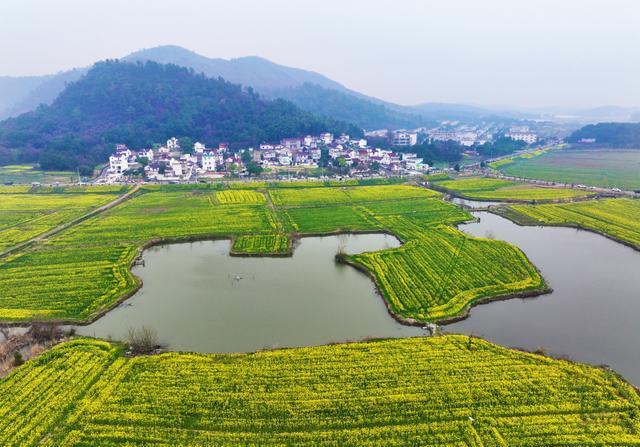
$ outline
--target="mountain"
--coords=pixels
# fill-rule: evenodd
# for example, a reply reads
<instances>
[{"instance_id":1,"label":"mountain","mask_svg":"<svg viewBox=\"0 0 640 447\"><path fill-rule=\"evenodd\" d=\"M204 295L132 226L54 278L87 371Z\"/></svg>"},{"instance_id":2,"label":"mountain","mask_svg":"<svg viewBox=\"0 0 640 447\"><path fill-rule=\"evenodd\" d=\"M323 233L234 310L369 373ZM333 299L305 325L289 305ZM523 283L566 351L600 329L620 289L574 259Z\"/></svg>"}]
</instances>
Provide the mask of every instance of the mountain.
<instances>
[{"instance_id":1,"label":"mountain","mask_svg":"<svg viewBox=\"0 0 640 447\"><path fill-rule=\"evenodd\" d=\"M221 77L230 82L250 86L259 91L297 87L305 83L316 84L323 87L341 91L348 91L344 86L318 73L276 64L266 59L255 56L244 57L227 60L219 58L209 58L175 45L166 45L137 51L122 59L131 62L145 62L149 60L163 64L173 64L189 68L213 78Z\"/></svg>"},{"instance_id":2,"label":"mountain","mask_svg":"<svg viewBox=\"0 0 640 447\"><path fill-rule=\"evenodd\" d=\"M0 77L0 119L11 117L33 110L41 104L50 104L55 99L68 83L76 81L82 77L88 70L88 68L81 68L66 71L51 75L19 77Z\"/></svg>"},{"instance_id":3,"label":"mountain","mask_svg":"<svg viewBox=\"0 0 640 447\"><path fill-rule=\"evenodd\" d=\"M388 106L361 97L311 83L305 83L296 87L269 90L269 96L288 100L305 110L331 117L335 119L353 122L366 129L396 128L414 128L433 123L416 113L410 113L394 110Z\"/></svg>"},{"instance_id":4,"label":"mountain","mask_svg":"<svg viewBox=\"0 0 640 447\"><path fill-rule=\"evenodd\" d=\"M608 123L600 123L585 126L571 134L567 141L574 143L578 143L585 139L595 139L596 146L602 146L616 148L631 148L640 149L640 123L623 123L612 122Z\"/></svg>"},{"instance_id":5,"label":"mountain","mask_svg":"<svg viewBox=\"0 0 640 447\"><path fill-rule=\"evenodd\" d=\"M327 118L321 118L302 110L286 100L265 100L253 91L220 79L212 79L187 68L150 62L134 63L107 61L95 64L80 81L69 84L51 105L39 107L34 111L3 121L0 125L0 145L6 148L23 148L21 152L38 160L45 169L67 169L82 165L92 166L105 160L115 143L123 143L133 148L148 147L172 136L193 138L209 145L216 145L222 141L229 142L231 146L252 145L265 141L276 141L285 137L317 134L325 131L361 135L362 131L355 126Z\"/></svg>"},{"instance_id":6,"label":"mountain","mask_svg":"<svg viewBox=\"0 0 640 447\"><path fill-rule=\"evenodd\" d=\"M168 45L138 51L123 58L126 62L141 62L152 61L162 64L168 63L190 68L211 78L221 77L229 82L251 87L266 97L274 99L281 98L289 100L303 109L315 114L323 114L332 118L352 122L364 128L391 128L416 127L432 123L431 119L426 119L410 107L402 106L380 100L349 89L337 82L315 72L280 65L259 57L253 56L233 59L209 58L178 46ZM0 96L0 119L35 109L40 104L50 104L68 83L79 79L89 69L80 68L49 76L16 78L0 78L0 93L9 92Z\"/></svg>"},{"instance_id":7,"label":"mountain","mask_svg":"<svg viewBox=\"0 0 640 447\"><path fill-rule=\"evenodd\" d=\"M488 120L515 120L532 118L533 115L506 110L490 109L459 104L430 103L413 106L399 105L357 92L316 72L280 65L263 58L253 56L231 59L209 58L175 45L166 45L138 51L122 58L128 62L141 62L152 61L163 64L169 63L193 69L197 73L202 73L211 78L221 77L227 81L251 87L266 97L287 99L303 109L315 114L322 114L335 119L346 120L367 129L392 128L413 128L432 125L439 120L479 121ZM40 103L49 104L64 88L67 83L78 80L89 68L80 68L48 76L17 78L0 78L0 119L35 109Z\"/></svg>"},{"instance_id":8,"label":"mountain","mask_svg":"<svg viewBox=\"0 0 640 447\"><path fill-rule=\"evenodd\" d=\"M432 103L425 103L413 106L414 113L419 113L423 118L435 120L452 120L469 122L486 121L518 121L533 118L530 114L508 110L498 110L469 105L464 104L444 103L430 102Z\"/></svg>"}]
</instances>

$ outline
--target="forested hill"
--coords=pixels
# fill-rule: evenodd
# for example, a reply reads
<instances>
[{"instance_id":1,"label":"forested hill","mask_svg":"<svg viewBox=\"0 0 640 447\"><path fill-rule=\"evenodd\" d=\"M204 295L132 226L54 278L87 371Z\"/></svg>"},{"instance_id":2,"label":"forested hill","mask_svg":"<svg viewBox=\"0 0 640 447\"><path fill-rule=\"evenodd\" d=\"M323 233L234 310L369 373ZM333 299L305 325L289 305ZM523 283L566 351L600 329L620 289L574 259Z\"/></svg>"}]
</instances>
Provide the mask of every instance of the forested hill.
<instances>
[{"instance_id":1,"label":"forested hill","mask_svg":"<svg viewBox=\"0 0 640 447\"><path fill-rule=\"evenodd\" d=\"M270 96L285 99L292 102L304 110L312 110L316 113L342 120L356 123L366 129L397 128L412 128L436 124L436 120L429 120L415 113L403 112L392 109L387 105L333 89L310 83L305 83L298 86L279 89L264 90Z\"/></svg>"},{"instance_id":2,"label":"forested hill","mask_svg":"<svg viewBox=\"0 0 640 447\"><path fill-rule=\"evenodd\" d=\"M99 62L80 80L69 85L52 104L0 123L0 161L39 161L45 169L67 169L82 165L92 166L105 161L115 143L124 143L133 148L149 147L156 142L161 142L172 136L187 136L210 145L216 145L222 141L229 142L232 148L267 141L275 141L287 137L321 133L326 131L338 134L344 132L357 136L362 134L362 130L353 125L313 115L284 100L267 101L251 90L219 79L211 79L186 68L149 62L136 64L116 61ZM9 147L19 150L10 152Z\"/></svg>"},{"instance_id":3,"label":"forested hill","mask_svg":"<svg viewBox=\"0 0 640 447\"><path fill-rule=\"evenodd\" d=\"M574 132L569 138L569 142L574 143L578 143L586 139L595 139L595 144L599 146L615 147L620 148L635 148L640 149L640 123L597 123L599 124L588 125Z\"/></svg>"}]
</instances>

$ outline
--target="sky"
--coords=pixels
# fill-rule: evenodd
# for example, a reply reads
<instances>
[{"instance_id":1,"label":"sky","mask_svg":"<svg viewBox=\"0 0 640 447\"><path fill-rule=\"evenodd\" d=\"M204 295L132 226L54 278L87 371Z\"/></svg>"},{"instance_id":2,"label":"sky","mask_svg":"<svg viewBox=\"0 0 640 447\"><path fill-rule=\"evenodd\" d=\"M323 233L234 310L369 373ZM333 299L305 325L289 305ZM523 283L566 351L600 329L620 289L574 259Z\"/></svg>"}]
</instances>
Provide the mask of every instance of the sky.
<instances>
[{"instance_id":1,"label":"sky","mask_svg":"<svg viewBox=\"0 0 640 447\"><path fill-rule=\"evenodd\" d=\"M232 58L255 54L284 65L316 71L357 91L398 103L448 102L511 107L593 107L605 105L640 106L640 0L208 0L0 0L0 75L46 74L91 64L100 59L122 57L139 49L168 44L179 45L209 57Z\"/></svg>"}]
</instances>

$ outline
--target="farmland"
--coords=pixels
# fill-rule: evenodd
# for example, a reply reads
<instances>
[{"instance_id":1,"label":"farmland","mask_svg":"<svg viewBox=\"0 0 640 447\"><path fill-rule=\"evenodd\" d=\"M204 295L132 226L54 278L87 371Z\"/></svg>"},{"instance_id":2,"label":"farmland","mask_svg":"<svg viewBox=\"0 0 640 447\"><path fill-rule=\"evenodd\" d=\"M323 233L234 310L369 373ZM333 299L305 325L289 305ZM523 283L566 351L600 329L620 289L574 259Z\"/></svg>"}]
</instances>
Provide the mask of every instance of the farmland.
<instances>
[{"instance_id":1,"label":"farmland","mask_svg":"<svg viewBox=\"0 0 640 447\"><path fill-rule=\"evenodd\" d=\"M549 204L530 206L513 205L506 212L506 216L522 223L568 226L575 226L600 233L633 246L640 249L640 200L626 199L606 199L602 200L579 202L568 204Z\"/></svg>"},{"instance_id":2,"label":"farmland","mask_svg":"<svg viewBox=\"0 0 640 447\"><path fill-rule=\"evenodd\" d=\"M450 227L471 218L469 214L440 199L439 193L421 188L401 185L349 187L324 187L257 190L228 189L208 186L177 187L148 187L145 192L30 248L0 259L0 320L11 321L51 319L75 322L93 319L139 286L139 281L129 272L129 266L141 249L151 243L216 238L234 238L233 254L262 255L284 255L291 251L291 235L299 236L345 232L388 232L400 237L406 246L375 254L352 258L348 261L367 271L375 280L391 310L402 318L423 321L448 319L464 314L472 304L501 296L537 293L546 289L544 281L520 250L501 241L474 239Z\"/></svg>"},{"instance_id":3,"label":"farmland","mask_svg":"<svg viewBox=\"0 0 640 447\"><path fill-rule=\"evenodd\" d=\"M0 166L0 183L12 182L20 184L29 184L34 182L43 183L48 183L77 181L77 174L73 172L62 171L58 172L50 171L42 171L31 165L7 165L5 166Z\"/></svg>"},{"instance_id":4,"label":"farmland","mask_svg":"<svg viewBox=\"0 0 640 447\"><path fill-rule=\"evenodd\" d=\"M553 150L531 159L517 159L512 163L496 167L507 175L519 177L532 178L556 182L579 184L609 188L617 187L626 190L640 189L640 150L574 149L565 149L561 150Z\"/></svg>"},{"instance_id":5,"label":"farmland","mask_svg":"<svg viewBox=\"0 0 640 447\"><path fill-rule=\"evenodd\" d=\"M491 178L468 178L466 179L441 181L436 183L438 189L442 188L458 196L470 199L485 200L530 201L545 201L564 200L593 195L593 193L572 189L545 187L524 183Z\"/></svg>"},{"instance_id":6,"label":"farmland","mask_svg":"<svg viewBox=\"0 0 640 447\"><path fill-rule=\"evenodd\" d=\"M48 231L55 227L82 215L117 198L118 194L110 191L102 193L89 192L80 194L68 194L62 193L40 194L30 193L20 187L0 187L0 253L4 250Z\"/></svg>"},{"instance_id":7,"label":"farmland","mask_svg":"<svg viewBox=\"0 0 640 447\"><path fill-rule=\"evenodd\" d=\"M121 348L102 341L81 339L62 344L20 368L0 383L0 443L5 446L97 446L311 445L388 446L420 445L459 446L528 446L640 445L640 399L633 388L609 371L506 349L478 339L452 335L440 337L391 340L269 351L252 354L208 355L175 353L129 358L121 356Z\"/></svg>"}]
</instances>

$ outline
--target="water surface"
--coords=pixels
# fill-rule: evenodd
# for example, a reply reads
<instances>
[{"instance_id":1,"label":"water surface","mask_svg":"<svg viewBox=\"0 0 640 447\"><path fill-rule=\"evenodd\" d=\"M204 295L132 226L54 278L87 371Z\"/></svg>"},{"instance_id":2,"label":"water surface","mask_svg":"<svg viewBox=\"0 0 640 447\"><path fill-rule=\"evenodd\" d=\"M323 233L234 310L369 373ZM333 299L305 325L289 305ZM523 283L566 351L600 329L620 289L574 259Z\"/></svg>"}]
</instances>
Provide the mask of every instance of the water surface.
<instances>
[{"instance_id":1,"label":"water surface","mask_svg":"<svg viewBox=\"0 0 640 447\"><path fill-rule=\"evenodd\" d=\"M133 271L143 280L144 286L130 299L89 326L77 328L80 333L105 338L124 339L129 328L150 327L156 330L161 340L174 350L209 352L249 352L265 348L315 345L374 337L405 337L426 334L422 329L401 325L389 315L382 299L376 292L373 283L367 276L350 266L335 263L334 257L339 247L351 254L400 246L398 240L391 236L380 234L303 238L290 258L229 257L230 241L224 240L167 245L150 248L144 252L145 267L135 267Z\"/></svg>"},{"instance_id":2,"label":"water surface","mask_svg":"<svg viewBox=\"0 0 640 447\"><path fill-rule=\"evenodd\" d=\"M607 364L636 384L640 383L640 252L596 234L581 230L556 227L522 227L492 213L476 212L481 222L459 226L462 230L477 236L491 235L497 239L510 242L521 248L529 258L540 270L554 292L537 297L494 302L473 307L469 319L446 326L447 331L478 335L505 346L525 348L531 350L543 347L550 353L567 356L574 360L595 364Z\"/></svg>"}]
</instances>

